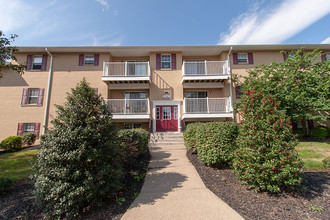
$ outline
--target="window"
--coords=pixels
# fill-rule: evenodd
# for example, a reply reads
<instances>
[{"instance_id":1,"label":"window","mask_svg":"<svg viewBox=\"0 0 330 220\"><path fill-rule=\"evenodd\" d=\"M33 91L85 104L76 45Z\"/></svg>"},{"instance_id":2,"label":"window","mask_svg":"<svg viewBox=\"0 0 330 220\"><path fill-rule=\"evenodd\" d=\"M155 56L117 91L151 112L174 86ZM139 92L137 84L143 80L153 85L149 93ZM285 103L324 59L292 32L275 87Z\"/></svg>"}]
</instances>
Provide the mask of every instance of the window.
<instances>
[{"instance_id":1,"label":"window","mask_svg":"<svg viewBox=\"0 0 330 220\"><path fill-rule=\"evenodd\" d=\"M27 123L29 124L24 124L24 133L30 132L34 132L35 124L33 123Z\"/></svg>"},{"instance_id":2,"label":"window","mask_svg":"<svg viewBox=\"0 0 330 220\"><path fill-rule=\"evenodd\" d=\"M39 89L28 89L28 104L37 104L38 100L39 93Z\"/></svg>"},{"instance_id":3,"label":"window","mask_svg":"<svg viewBox=\"0 0 330 220\"><path fill-rule=\"evenodd\" d=\"M185 74L190 75L200 75L200 74L204 75L206 72L206 61L204 60L187 60L185 63Z\"/></svg>"},{"instance_id":4,"label":"window","mask_svg":"<svg viewBox=\"0 0 330 220\"><path fill-rule=\"evenodd\" d=\"M189 91L187 92L186 93L186 97L189 98L207 98L208 96L207 91Z\"/></svg>"},{"instance_id":5,"label":"window","mask_svg":"<svg viewBox=\"0 0 330 220\"><path fill-rule=\"evenodd\" d=\"M162 54L161 57L161 69L171 69L171 56L170 54L166 55Z\"/></svg>"},{"instance_id":6,"label":"window","mask_svg":"<svg viewBox=\"0 0 330 220\"><path fill-rule=\"evenodd\" d=\"M84 63L85 65L94 64L94 55L85 55L85 59Z\"/></svg>"},{"instance_id":7,"label":"window","mask_svg":"<svg viewBox=\"0 0 330 220\"><path fill-rule=\"evenodd\" d=\"M330 60L330 53L326 53L326 60Z\"/></svg>"},{"instance_id":8,"label":"window","mask_svg":"<svg viewBox=\"0 0 330 220\"><path fill-rule=\"evenodd\" d=\"M174 120L177 120L178 118L178 111L177 107L174 107Z\"/></svg>"},{"instance_id":9,"label":"window","mask_svg":"<svg viewBox=\"0 0 330 220\"><path fill-rule=\"evenodd\" d=\"M238 64L244 64L248 63L248 57L246 53L238 53L237 56L238 60Z\"/></svg>"},{"instance_id":10,"label":"window","mask_svg":"<svg viewBox=\"0 0 330 220\"><path fill-rule=\"evenodd\" d=\"M43 58L43 56L39 55L37 56L33 56L32 69L35 70L41 70Z\"/></svg>"},{"instance_id":11,"label":"window","mask_svg":"<svg viewBox=\"0 0 330 220\"><path fill-rule=\"evenodd\" d=\"M127 75L145 76L147 75L147 62L143 61L127 61Z\"/></svg>"},{"instance_id":12,"label":"window","mask_svg":"<svg viewBox=\"0 0 330 220\"><path fill-rule=\"evenodd\" d=\"M142 124L140 123L124 123L124 129L127 129L140 128L142 127Z\"/></svg>"},{"instance_id":13,"label":"window","mask_svg":"<svg viewBox=\"0 0 330 220\"><path fill-rule=\"evenodd\" d=\"M125 99L146 99L146 93L144 92L125 92Z\"/></svg>"},{"instance_id":14,"label":"window","mask_svg":"<svg viewBox=\"0 0 330 220\"><path fill-rule=\"evenodd\" d=\"M163 120L171 120L171 107L164 107L162 108Z\"/></svg>"},{"instance_id":15,"label":"window","mask_svg":"<svg viewBox=\"0 0 330 220\"><path fill-rule=\"evenodd\" d=\"M156 120L160 120L160 109L158 106L156 109Z\"/></svg>"}]
</instances>

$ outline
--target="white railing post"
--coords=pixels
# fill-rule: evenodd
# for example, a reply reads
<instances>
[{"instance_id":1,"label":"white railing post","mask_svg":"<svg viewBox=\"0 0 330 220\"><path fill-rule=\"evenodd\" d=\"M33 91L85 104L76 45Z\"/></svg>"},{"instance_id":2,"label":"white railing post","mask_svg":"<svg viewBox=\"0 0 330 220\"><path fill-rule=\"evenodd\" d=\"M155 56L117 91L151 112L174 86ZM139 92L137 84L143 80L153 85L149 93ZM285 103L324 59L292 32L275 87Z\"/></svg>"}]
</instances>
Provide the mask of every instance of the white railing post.
<instances>
[{"instance_id":1,"label":"white railing post","mask_svg":"<svg viewBox=\"0 0 330 220\"><path fill-rule=\"evenodd\" d=\"M210 113L209 110L209 98L207 96L206 100L207 98L207 112Z\"/></svg>"},{"instance_id":2,"label":"white railing post","mask_svg":"<svg viewBox=\"0 0 330 220\"><path fill-rule=\"evenodd\" d=\"M148 68L148 76L150 76L150 70L151 72L150 67L150 62L148 60L147 64Z\"/></svg>"},{"instance_id":3,"label":"white railing post","mask_svg":"<svg viewBox=\"0 0 330 220\"><path fill-rule=\"evenodd\" d=\"M105 74L106 67L105 62L103 62L103 76L107 76Z\"/></svg>"},{"instance_id":4,"label":"white railing post","mask_svg":"<svg viewBox=\"0 0 330 220\"><path fill-rule=\"evenodd\" d=\"M127 101L125 97L124 102L124 114L128 113L127 112Z\"/></svg>"},{"instance_id":5,"label":"white railing post","mask_svg":"<svg viewBox=\"0 0 330 220\"><path fill-rule=\"evenodd\" d=\"M127 61L125 61L125 66L124 71L125 71L124 75L127 76Z\"/></svg>"},{"instance_id":6,"label":"white railing post","mask_svg":"<svg viewBox=\"0 0 330 220\"><path fill-rule=\"evenodd\" d=\"M204 63L205 62L204 66L205 64L205 75L208 75L207 65L207 61L205 59Z\"/></svg>"},{"instance_id":7,"label":"white railing post","mask_svg":"<svg viewBox=\"0 0 330 220\"><path fill-rule=\"evenodd\" d=\"M182 72L182 76L186 75L185 74L185 61L183 61Z\"/></svg>"},{"instance_id":8,"label":"white railing post","mask_svg":"<svg viewBox=\"0 0 330 220\"><path fill-rule=\"evenodd\" d=\"M148 113L150 116L150 101L148 97L147 101L148 107Z\"/></svg>"},{"instance_id":9,"label":"white railing post","mask_svg":"<svg viewBox=\"0 0 330 220\"><path fill-rule=\"evenodd\" d=\"M183 105L183 114L187 113L186 112L186 98L184 96Z\"/></svg>"}]
</instances>

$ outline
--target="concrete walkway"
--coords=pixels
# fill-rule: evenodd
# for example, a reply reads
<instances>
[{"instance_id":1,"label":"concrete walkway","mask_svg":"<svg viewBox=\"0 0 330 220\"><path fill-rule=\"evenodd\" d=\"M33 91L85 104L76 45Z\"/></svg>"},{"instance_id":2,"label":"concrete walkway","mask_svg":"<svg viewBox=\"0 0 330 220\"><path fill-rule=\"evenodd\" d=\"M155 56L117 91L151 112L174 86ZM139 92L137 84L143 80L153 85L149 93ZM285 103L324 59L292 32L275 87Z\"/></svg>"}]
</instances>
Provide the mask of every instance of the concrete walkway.
<instances>
[{"instance_id":1,"label":"concrete walkway","mask_svg":"<svg viewBox=\"0 0 330 220\"><path fill-rule=\"evenodd\" d=\"M149 165L149 170L146 176L144 184L140 194L122 218L124 220L136 220L141 219L145 220L168 219L205 219L209 220L216 219L243 219L240 215L206 188L194 167L190 162L186 156L186 149L183 144L173 144L159 143L157 144L150 144L150 150L152 158Z\"/></svg>"}]
</instances>

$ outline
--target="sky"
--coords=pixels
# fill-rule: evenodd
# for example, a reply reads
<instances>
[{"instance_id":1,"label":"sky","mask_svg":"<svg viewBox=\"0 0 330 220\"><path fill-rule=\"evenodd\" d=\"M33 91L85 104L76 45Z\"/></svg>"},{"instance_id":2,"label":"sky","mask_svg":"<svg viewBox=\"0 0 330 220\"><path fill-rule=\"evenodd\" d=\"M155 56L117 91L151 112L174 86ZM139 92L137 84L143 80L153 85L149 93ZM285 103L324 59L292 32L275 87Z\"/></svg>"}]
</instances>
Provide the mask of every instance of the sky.
<instances>
[{"instance_id":1,"label":"sky","mask_svg":"<svg viewBox=\"0 0 330 220\"><path fill-rule=\"evenodd\" d=\"M19 46L108 46L131 45L186 45L247 44L314 44L323 43L330 44L330 0L195 0L82 0L0 0L0 28L7 37L11 34L19 35L13 44Z\"/></svg>"}]
</instances>

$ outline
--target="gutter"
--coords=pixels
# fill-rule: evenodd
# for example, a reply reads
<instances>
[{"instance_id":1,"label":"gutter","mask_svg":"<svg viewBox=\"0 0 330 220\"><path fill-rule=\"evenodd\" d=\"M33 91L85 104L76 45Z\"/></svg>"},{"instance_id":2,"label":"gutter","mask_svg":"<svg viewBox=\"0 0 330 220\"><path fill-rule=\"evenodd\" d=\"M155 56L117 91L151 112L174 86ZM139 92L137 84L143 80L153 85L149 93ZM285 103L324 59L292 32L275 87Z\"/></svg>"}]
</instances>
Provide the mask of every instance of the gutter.
<instances>
[{"instance_id":1,"label":"gutter","mask_svg":"<svg viewBox=\"0 0 330 220\"><path fill-rule=\"evenodd\" d=\"M227 65L228 71L230 75L230 90L231 104L231 108L233 112L233 121L234 123L234 118L233 103L233 92L232 77L232 73L230 63L230 55L232 51L232 47L231 46L228 54L227 57Z\"/></svg>"},{"instance_id":2,"label":"gutter","mask_svg":"<svg viewBox=\"0 0 330 220\"><path fill-rule=\"evenodd\" d=\"M46 52L50 55L51 59L50 64L49 74L48 83L47 92L46 101L45 110L44 121L44 125L42 135L43 133L44 135L48 128L49 116L49 111L50 99L52 86L53 76L53 55L49 52L47 48L45 48Z\"/></svg>"}]
</instances>

